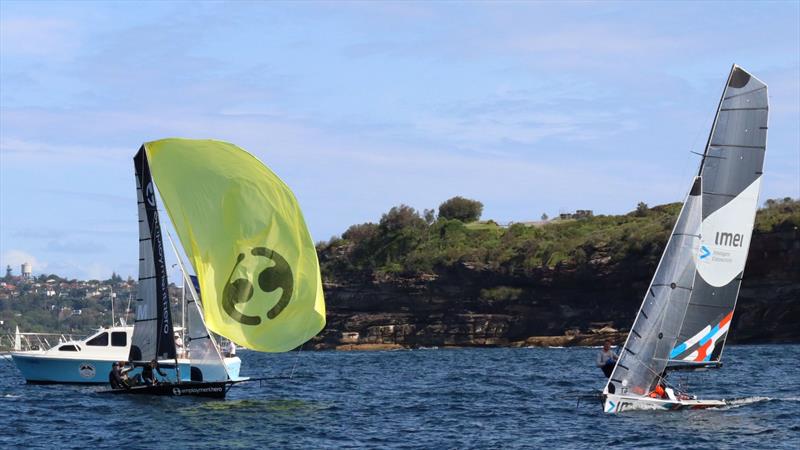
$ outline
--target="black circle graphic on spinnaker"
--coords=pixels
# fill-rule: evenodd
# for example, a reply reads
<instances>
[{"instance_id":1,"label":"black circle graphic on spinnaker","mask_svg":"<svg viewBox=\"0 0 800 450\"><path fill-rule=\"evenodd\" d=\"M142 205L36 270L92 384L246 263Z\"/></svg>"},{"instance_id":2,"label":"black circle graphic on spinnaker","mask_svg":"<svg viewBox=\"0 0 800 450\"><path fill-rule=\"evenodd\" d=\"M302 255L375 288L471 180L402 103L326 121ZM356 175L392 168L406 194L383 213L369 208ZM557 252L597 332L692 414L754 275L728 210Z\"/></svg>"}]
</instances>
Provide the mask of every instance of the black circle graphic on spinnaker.
<instances>
[{"instance_id":1,"label":"black circle graphic on spinnaker","mask_svg":"<svg viewBox=\"0 0 800 450\"><path fill-rule=\"evenodd\" d=\"M267 292L271 292L281 288L282 292L281 296L277 304L272 307L267 313L268 319L273 319L279 315L289 303L293 293L293 274L290 266L284 257L273 250L263 247L258 247L253 249L251 253L255 256L263 256L272 260L276 265L263 270L258 276L258 284L262 291Z\"/></svg>"},{"instance_id":2,"label":"black circle graphic on spinnaker","mask_svg":"<svg viewBox=\"0 0 800 450\"><path fill-rule=\"evenodd\" d=\"M274 262L274 265L263 270L257 276L258 286L260 290L266 293L272 292L280 288L282 289L281 297L275 305L267 311L267 318L274 319L285 309L291 299L293 292L293 275L291 267L283 256L273 250L266 247L256 247L251 250L251 255L267 258ZM254 284L251 280L243 279L232 279L237 267L245 258L245 254L240 252L223 290L223 310L233 319L245 325L255 326L261 323L261 317L246 315L237 310L235 306L240 303L246 303L254 296Z\"/></svg>"},{"instance_id":3,"label":"black circle graphic on spinnaker","mask_svg":"<svg viewBox=\"0 0 800 450\"><path fill-rule=\"evenodd\" d=\"M245 303L251 299L253 295L253 285L249 280L241 279L231 280L235 271L237 266L245 259L245 254L240 253L223 290L223 297L222 302L223 310L233 319L245 325L250 325L252 326L261 324L261 318L257 316L244 315L235 308L235 304Z\"/></svg>"}]
</instances>

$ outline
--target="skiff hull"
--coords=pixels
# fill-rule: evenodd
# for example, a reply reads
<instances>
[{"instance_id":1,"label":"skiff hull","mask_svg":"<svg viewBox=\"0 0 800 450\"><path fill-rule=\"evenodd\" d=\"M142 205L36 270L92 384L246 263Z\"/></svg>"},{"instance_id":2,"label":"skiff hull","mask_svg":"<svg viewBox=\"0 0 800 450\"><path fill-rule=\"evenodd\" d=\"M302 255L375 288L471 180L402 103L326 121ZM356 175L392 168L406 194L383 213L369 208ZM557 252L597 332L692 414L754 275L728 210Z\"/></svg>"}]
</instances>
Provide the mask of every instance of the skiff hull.
<instances>
[{"instance_id":1,"label":"skiff hull","mask_svg":"<svg viewBox=\"0 0 800 450\"><path fill-rule=\"evenodd\" d=\"M99 392L103 394L134 395L169 396L175 397L188 396L224 399L227 392L234 383L229 381L222 382L183 382L179 384L169 383L162 383L152 386L137 386L127 389L114 389Z\"/></svg>"},{"instance_id":2,"label":"skiff hull","mask_svg":"<svg viewBox=\"0 0 800 450\"><path fill-rule=\"evenodd\" d=\"M604 412L609 413L618 413L633 410L667 410L671 411L716 408L726 406L727 403L723 400L692 399L682 400L663 399L633 396L627 396L608 394L604 396Z\"/></svg>"}]
</instances>

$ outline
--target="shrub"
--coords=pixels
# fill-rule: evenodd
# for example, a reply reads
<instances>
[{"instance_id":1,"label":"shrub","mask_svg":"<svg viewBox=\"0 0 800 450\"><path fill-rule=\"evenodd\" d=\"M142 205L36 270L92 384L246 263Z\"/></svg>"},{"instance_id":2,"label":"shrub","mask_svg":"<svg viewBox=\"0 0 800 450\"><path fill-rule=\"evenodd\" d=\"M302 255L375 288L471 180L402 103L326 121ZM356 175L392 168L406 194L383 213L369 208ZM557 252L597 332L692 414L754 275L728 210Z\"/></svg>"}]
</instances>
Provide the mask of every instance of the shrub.
<instances>
[{"instance_id":1,"label":"shrub","mask_svg":"<svg viewBox=\"0 0 800 450\"><path fill-rule=\"evenodd\" d=\"M439 217L442 218L459 220L465 223L472 222L479 220L483 210L483 204L479 201L456 196L446 201L439 206Z\"/></svg>"}]
</instances>

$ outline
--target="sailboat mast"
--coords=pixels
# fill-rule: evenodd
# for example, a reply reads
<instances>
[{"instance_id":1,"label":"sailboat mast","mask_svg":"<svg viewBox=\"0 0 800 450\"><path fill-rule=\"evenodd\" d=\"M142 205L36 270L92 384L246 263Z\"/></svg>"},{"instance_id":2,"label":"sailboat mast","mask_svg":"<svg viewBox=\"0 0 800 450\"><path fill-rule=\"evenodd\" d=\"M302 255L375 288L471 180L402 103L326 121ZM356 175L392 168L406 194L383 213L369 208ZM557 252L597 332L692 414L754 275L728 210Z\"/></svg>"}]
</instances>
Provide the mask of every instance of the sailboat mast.
<instances>
[{"instance_id":1,"label":"sailboat mast","mask_svg":"<svg viewBox=\"0 0 800 450\"><path fill-rule=\"evenodd\" d=\"M185 292L186 278L182 276L181 295L181 325L182 329L181 334L185 346L185 339L184 337L186 333L186 299Z\"/></svg>"},{"instance_id":2,"label":"sailboat mast","mask_svg":"<svg viewBox=\"0 0 800 450\"><path fill-rule=\"evenodd\" d=\"M113 291L113 287L114 286L110 287L110 291L111 311L111 320L112 318L111 324L112 328L115 324L114 301L115 295Z\"/></svg>"}]
</instances>

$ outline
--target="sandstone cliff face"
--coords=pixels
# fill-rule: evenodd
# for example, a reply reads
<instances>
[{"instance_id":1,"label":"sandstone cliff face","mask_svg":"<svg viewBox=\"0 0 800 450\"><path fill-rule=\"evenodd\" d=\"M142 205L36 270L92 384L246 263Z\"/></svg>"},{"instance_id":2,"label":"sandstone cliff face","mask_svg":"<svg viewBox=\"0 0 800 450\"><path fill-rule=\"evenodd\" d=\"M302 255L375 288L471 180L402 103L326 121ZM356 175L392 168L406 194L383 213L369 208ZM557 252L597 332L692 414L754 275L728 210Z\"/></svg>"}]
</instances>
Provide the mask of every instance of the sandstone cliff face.
<instances>
[{"instance_id":1,"label":"sandstone cliff face","mask_svg":"<svg viewBox=\"0 0 800 450\"><path fill-rule=\"evenodd\" d=\"M325 284L328 310L328 326L310 345L320 349L335 348L345 349L450 346L595 345L607 338L620 342L633 320L657 263L627 260L614 263L599 249L593 249L592 259L580 269L563 265L539 269L526 273L516 273L465 263L413 278L377 278L367 274L344 284ZM754 235L729 342L800 342L800 329L796 325L800 319L800 234L796 228Z\"/></svg>"}]
</instances>

